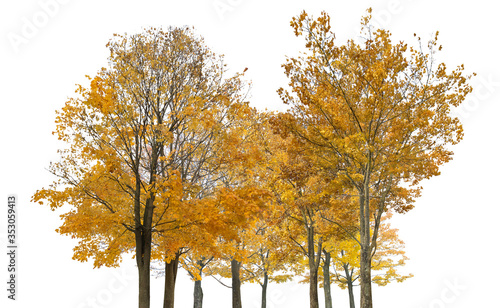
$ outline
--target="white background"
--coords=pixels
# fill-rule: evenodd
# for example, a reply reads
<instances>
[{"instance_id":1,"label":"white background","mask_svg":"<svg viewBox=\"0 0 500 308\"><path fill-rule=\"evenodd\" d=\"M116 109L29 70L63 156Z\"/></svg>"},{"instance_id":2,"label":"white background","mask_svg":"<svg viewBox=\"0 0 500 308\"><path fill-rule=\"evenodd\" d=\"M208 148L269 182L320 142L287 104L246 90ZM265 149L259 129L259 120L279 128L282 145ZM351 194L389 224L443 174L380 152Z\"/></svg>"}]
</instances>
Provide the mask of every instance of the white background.
<instances>
[{"instance_id":1,"label":"white background","mask_svg":"<svg viewBox=\"0 0 500 308\"><path fill-rule=\"evenodd\" d=\"M329 13L339 42L358 36L360 19L369 6L373 7L375 22L392 31L395 41L401 40L414 45L413 32L429 40L435 30L439 30L443 52L438 56L452 68L464 62L468 71L479 73L473 82L476 91L457 112L464 124L466 138L455 148L455 159L442 168L442 175L425 182L423 194L412 211L403 216L395 216L393 224L400 229L400 237L406 242L407 254L411 259L405 269L416 276L403 283L374 289L374 306L382 308L473 307L500 307L498 296L500 270L498 266L499 211L498 118L499 113L500 66L498 54L498 32L500 25L497 8L488 0L464 1L433 1L423 0L337 1L192 0L184 1L158 0L138 1L27 0L23 1L2 1L0 5L0 74L1 124L0 231L1 238L0 271L0 307L45 307L60 308L109 307L137 307L136 271L133 261L126 255L123 267L111 269L92 269L92 264L83 264L71 259L74 241L55 232L61 212L51 212L48 207L30 203L31 194L53 181L45 168L57 157L56 150L60 145L51 133L54 129L54 111L62 107L67 97L74 96L75 84L86 82L85 75L94 75L100 67L105 65L108 52L105 45L114 33L138 33L142 27L193 25L215 52L225 54L229 69L239 72L248 67L247 77L253 81L251 104L260 108L283 109L275 90L287 83L281 67L286 55L295 56L303 46L303 39L294 37L288 22L304 9L317 17L322 9ZM17 194L19 201L19 270L18 301L7 301L6 211L8 194ZM268 307L308 307L308 286L290 283L269 286ZM205 307L230 307L231 291L207 278L204 282ZM176 307L192 307L192 283L185 272L180 269L176 294ZM246 285L242 289L244 307L259 307L260 286ZM162 307L163 279L152 279L151 307ZM334 307L348 307L347 292L334 287Z\"/></svg>"}]
</instances>

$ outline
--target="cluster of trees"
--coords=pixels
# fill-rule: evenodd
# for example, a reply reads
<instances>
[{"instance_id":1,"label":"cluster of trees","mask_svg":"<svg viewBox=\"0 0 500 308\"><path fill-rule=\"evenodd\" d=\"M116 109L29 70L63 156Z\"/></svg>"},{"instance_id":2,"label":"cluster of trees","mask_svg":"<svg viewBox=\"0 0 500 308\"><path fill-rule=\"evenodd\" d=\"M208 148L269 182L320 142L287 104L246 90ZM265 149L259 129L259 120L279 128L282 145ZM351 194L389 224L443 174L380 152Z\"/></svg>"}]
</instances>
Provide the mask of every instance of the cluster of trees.
<instances>
[{"instance_id":1,"label":"cluster of trees","mask_svg":"<svg viewBox=\"0 0 500 308\"><path fill-rule=\"evenodd\" d=\"M50 171L58 177L50 187L37 190L32 201L48 204L53 210L69 203L72 210L62 215L63 223L57 232L78 239L73 258L83 262L93 258L94 266L118 266L124 253L134 252L138 270L139 308L150 308L151 261L164 264L165 284L164 308L174 307L174 292L178 267L184 268L194 281L194 307L203 307L202 277L232 278L233 308L242 307L240 285L244 280L262 285L262 307L266 307L266 290L269 282L284 282L300 275L310 286L310 308L318 308L318 285L324 288L326 308L331 307L330 284L335 283L349 290L350 305L354 306L353 284L359 283L361 308L372 308L371 283L382 285L411 277L396 272L406 259L402 242L388 222L393 212L406 213L420 194L420 181L439 174L439 166L452 158L449 147L462 139L462 128L458 120L450 115L451 109L459 105L471 90L462 66L448 73L445 64L435 64L434 54L438 49L437 37L429 42L426 48L414 49L403 43L392 44L389 31L371 29L370 13L362 19L362 44L352 40L337 46L327 13L314 20L304 12L290 22L296 35L304 37L307 51L302 57L289 59L283 66L289 81L288 87L278 91L289 111L282 113L260 111L249 106L246 98L249 88L241 72L229 77L222 57L214 54L190 28L148 29L137 35L116 35L109 43L109 67L100 69L88 87L78 86L77 97L69 100L57 114L55 134L68 146L60 151L61 161L51 164Z\"/></svg>"}]
</instances>

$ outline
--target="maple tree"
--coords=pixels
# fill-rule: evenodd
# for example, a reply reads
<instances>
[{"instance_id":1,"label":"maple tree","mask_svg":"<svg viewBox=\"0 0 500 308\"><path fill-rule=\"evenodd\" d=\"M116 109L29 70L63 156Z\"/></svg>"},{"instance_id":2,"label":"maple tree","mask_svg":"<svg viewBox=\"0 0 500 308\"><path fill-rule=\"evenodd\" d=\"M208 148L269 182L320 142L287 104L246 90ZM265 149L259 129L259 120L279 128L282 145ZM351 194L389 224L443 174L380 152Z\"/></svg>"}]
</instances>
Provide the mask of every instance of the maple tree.
<instances>
[{"instance_id":1,"label":"maple tree","mask_svg":"<svg viewBox=\"0 0 500 308\"><path fill-rule=\"evenodd\" d=\"M287 263L295 263L291 268L295 273L301 275L304 269L309 269L304 282L309 283L310 307L319 307L318 288L320 266L324 244L327 240L346 237L346 232L351 228L354 221L351 208L350 200L341 196L341 187L324 174L323 170L314 165L308 153L303 150L304 146L302 140L284 132L279 123L279 114L269 114L269 128L273 133L266 137L268 144L268 151L272 157L268 158L270 173L268 177L268 187L275 195L276 203L275 212L279 213L275 218L278 228L277 237L281 239L281 250L286 252L288 258ZM342 221L343 227L339 225L337 221Z\"/></svg>"},{"instance_id":2,"label":"maple tree","mask_svg":"<svg viewBox=\"0 0 500 308\"><path fill-rule=\"evenodd\" d=\"M249 254L242 266L243 271L245 272L246 280L251 283L258 283L261 287L261 308L267 308L267 294L269 283L283 283L290 280L294 277L290 272L290 268L295 262L299 262L299 256L293 252L290 246L282 241L282 235L274 221L267 219L258 225L251 237L251 241L246 248L249 252Z\"/></svg>"},{"instance_id":3,"label":"maple tree","mask_svg":"<svg viewBox=\"0 0 500 308\"><path fill-rule=\"evenodd\" d=\"M386 222L393 214L387 211L382 218L379 234L377 240L378 246L376 251L372 258L371 270L376 274L372 278L372 282L380 286L384 286L393 281L402 282L414 275L411 274L404 275L397 272L398 268L404 266L407 259L404 249L404 242L398 238L397 229L391 228L390 223ZM359 245L353 240L348 238L340 241L331 241L325 244L324 254L330 256L328 263L325 258L323 269L324 278L323 281L324 287L328 282L332 281L339 285L342 289L348 289L349 303L351 308L355 307L353 287L360 276ZM330 264L333 264L334 274L332 278L329 277L330 269Z\"/></svg>"},{"instance_id":4,"label":"maple tree","mask_svg":"<svg viewBox=\"0 0 500 308\"><path fill-rule=\"evenodd\" d=\"M207 274L215 279L221 284L228 288L231 288L232 296L232 308L242 308L241 291L241 287L242 283L252 280L255 280L255 274L244 268L244 264L248 262L248 259L252 257L252 253L248 246L248 240L252 235L247 234L255 228L251 225L246 225L248 226L237 231L237 238L230 240L221 239L217 244L222 248L222 253L218 259L214 259L207 268ZM222 279L216 277L232 279L230 285L223 282ZM256 223L256 221L252 221L252 223Z\"/></svg>"},{"instance_id":5,"label":"maple tree","mask_svg":"<svg viewBox=\"0 0 500 308\"><path fill-rule=\"evenodd\" d=\"M291 178L295 177L295 181L287 181L292 187L294 193L290 196L285 196L281 198L282 202L291 206L286 207L287 212L287 229L289 232L289 239L293 241L304 254L308 260L310 295L310 308L319 308L318 297L318 273L324 237L321 234L319 225L320 221L318 214L320 207L325 205L323 200L308 200L308 198L317 196L315 189L307 186L308 178L314 176L314 168L307 162L292 161L287 167L294 168L286 170L286 177Z\"/></svg>"},{"instance_id":6,"label":"maple tree","mask_svg":"<svg viewBox=\"0 0 500 308\"><path fill-rule=\"evenodd\" d=\"M186 252L179 261L180 266L186 271L194 282L193 301L193 308L201 308L203 305L203 297L202 280L208 266L214 259L222 248L217 245L216 235L209 233L202 227L196 225L186 231L193 236L189 244Z\"/></svg>"},{"instance_id":7,"label":"maple tree","mask_svg":"<svg viewBox=\"0 0 500 308\"><path fill-rule=\"evenodd\" d=\"M261 307L266 307L267 289L269 282L283 282L291 278L290 274L284 273L286 266L285 260L290 260L288 250L284 250L274 222L282 216L280 212L281 208L277 207L271 196L268 185L268 179L271 175L269 171L275 160L275 153L270 151L270 146L275 146L271 140L274 136L267 122L269 115L265 113L255 112L252 116L247 118L245 127L251 127L250 132L246 138L247 150L242 151L248 155L254 152L253 159L245 159L246 163L240 175L232 178L231 185L239 185L242 175L266 195L266 202L265 211L251 215L252 218L244 228L240 227L236 228L236 236L229 241L223 240L218 242L218 246L226 246L222 249L224 255L215 260L208 269L211 276L217 275L226 278L231 278L231 286L226 285L220 279L215 278L223 285L232 288L233 296L233 307L241 307L241 296L240 287L243 282L258 283L262 289ZM240 145L239 150L246 148ZM227 228L235 228L233 224ZM238 131L244 130L242 126Z\"/></svg>"},{"instance_id":8,"label":"maple tree","mask_svg":"<svg viewBox=\"0 0 500 308\"><path fill-rule=\"evenodd\" d=\"M248 124L255 110L243 101L244 95L241 90L243 84L238 75L225 81L214 95L221 98L222 102L211 107L204 112L198 113L201 117L197 124L191 119L182 130L182 142L186 144L176 147L176 154L179 158L179 171L183 189L183 196L180 208L171 215L162 215L164 223L168 225L168 230L176 229L178 236L172 237L171 233L158 232L158 246L164 250L165 266L165 295L164 308L174 307L174 296L175 280L179 257L179 249L183 247L199 256L201 251L206 251L207 242L212 243L217 236L232 239L236 236L234 229L243 227L247 222L245 218L262 209L256 204L261 202L259 198L264 196L263 191L242 180L230 187L227 182L229 175L233 176L243 172L242 168L250 166L255 152L245 145L245 131L250 131ZM195 302L202 304L201 280L194 285L198 287ZM187 236L186 230L180 230L193 224L198 227L191 232L197 236ZM161 253L157 258L162 258ZM212 258L209 254L206 258Z\"/></svg>"},{"instance_id":9,"label":"maple tree","mask_svg":"<svg viewBox=\"0 0 500 308\"><path fill-rule=\"evenodd\" d=\"M261 289L261 308L267 308L267 291L270 282L283 283L290 280L294 276L288 271L292 263L298 261L299 257L290 249L289 245L284 244L280 235L282 235L274 221L275 217L269 216L255 222L254 227L241 233L241 244L245 244L240 247L242 257L239 265L240 269L239 275L241 282L256 283L260 285ZM272 215L282 215L278 212L270 211Z\"/></svg>"},{"instance_id":10,"label":"maple tree","mask_svg":"<svg viewBox=\"0 0 500 308\"><path fill-rule=\"evenodd\" d=\"M241 284L248 278L242 278L242 274L241 269L242 265L248 257L247 240L246 234L248 230L252 230L254 225L261 216L263 211L267 208L268 199L268 195L267 191L258 189L254 187L242 187L234 189L234 193L227 193L219 195L217 202L221 204L225 210L221 212L223 218L220 225L224 228L224 233L219 233L216 245L216 251L212 254L217 258L206 268L209 276L213 276L217 274L223 277L231 278L232 300L232 307L237 308L242 306L241 299Z\"/></svg>"},{"instance_id":11,"label":"maple tree","mask_svg":"<svg viewBox=\"0 0 500 308\"><path fill-rule=\"evenodd\" d=\"M209 166L204 166L206 170L210 169L208 176L201 184L203 193L197 193L195 198L190 200L193 204L192 208L197 212L196 216L200 221L194 226L196 230L186 243L189 250L188 256L181 262L195 281L195 306L202 307L202 296L201 281L204 271L213 276L216 266L207 267L209 259L215 263L222 263L224 259L231 263L232 273L224 273L223 276L231 276L233 280L233 306L241 305L240 283L240 269L242 261L245 256L244 241L246 229L250 229L266 210L267 206L268 192L260 187L255 181L254 173L260 162L261 153L254 143L258 124L258 111L245 105L225 113L225 129L219 130L214 140L222 141L211 149ZM222 273L220 268L217 272Z\"/></svg>"},{"instance_id":12,"label":"maple tree","mask_svg":"<svg viewBox=\"0 0 500 308\"><path fill-rule=\"evenodd\" d=\"M59 178L50 186L37 191L31 200L49 205L52 210L69 203L71 209L62 215L63 223L57 232L79 239L72 258L83 262L92 258L95 266L118 266L124 253L134 251L138 270L139 308L150 308L150 264L155 260L165 264L164 308L173 308L175 284L179 263L184 267L195 281L195 307L202 307L201 279L205 271L233 278L233 308L242 307L240 287L242 281L258 282L262 287L262 307L266 306L268 281L284 281L291 276L281 273L303 253L307 265L311 308L318 308L318 276L323 270L326 303L331 306L329 262L344 270L345 276L336 275L336 281L352 290L352 284L359 276L362 308L372 308L371 282L384 285L393 280L401 281L407 278L396 273L395 267L403 265L405 258L394 230L381 223L388 210L403 214L411 209L421 190L420 181L439 174L439 166L453 158L449 146L460 142L463 134L460 122L449 113L472 91L462 65L450 72L444 63L436 64L438 34L424 48L419 37L419 48L408 47L404 42L392 43L390 31L371 28L371 10L361 21L363 42L350 41L337 46L327 13L314 20L304 12L291 20L296 36L304 36L308 53L298 58L290 58L284 66L291 91L278 90L282 100L291 107L287 112L272 116L267 127L268 115L260 114L246 103L242 73L227 79L223 58L215 55L190 28L148 29L137 35L117 35L106 45L110 50L109 65L90 78L90 86L77 86L77 97L69 99L57 115L55 135L68 146L58 151L62 160L51 164L50 171ZM388 258L394 255L402 255L398 262ZM385 272L372 277L372 272Z\"/></svg>"},{"instance_id":13,"label":"maple tree","mask_svg":"<svg viewBox=\"0 0 500 308\"><path fill-rule=\"evenodd\" d=\"M413 207L414 199L420 195L421 188L418 184L423 180L439 174L439 166L449 161L454 153L448 148L462 140L463 131L459 120L451 115L452 108L459 106L472 89L467 83L471 76L465 76L463 64L450 72L444 63L436 63L436 54L442 48L437 44L438 34L427 44L427 51L418 38L419 48L409 47L404 42L392 43L390 31L374 28L370 25L371 9L362 20L361 25L362 43L349 40L344 45L337 45L328 14L323 12L319 18L313 19L305 12L292 19L291 25L296 35L305 37L307 53L297 58L289 58L283 66L289 81L290 92L283 89L278 90L283 101L290 106L289 111L280 115L276 121L282 133L289 133L301 140L312 164L332 175L331 179L344 187L358 204L358 221L359 225L361 308L372 308L371 273L371 261L376 249L381 217L386 210L391 209L398 213L405 213Z\"/></svg>"},{"instance_id":14,"label":"maple tree","mask_svg":"<svg viewBox=\"0 0 500 308\"><path fill-rule=\"evenodd\" d=\"M224 79L225 67L221 58L211 52L189 27L162 29L150 28L137 35L117 35L106 45L110 48L109 67L101 69L95 77L90 77L90 87L78 86L78 97L70 99L57 114L55 135L69 146L59 151L62 160L51 164L50 171L59 178L50 187L39 190L33 195L33 201L42 203L46 202L53 210L67 203L73 208L63 216L63 225L56 231L80 239L74 250L74 260L85 261L93 257L95 266L117 266L123 252L134 250L139 274L139 308L148 308L150 304L150 259L164 259L167 269L164 307L173 307L173 290L183 239L187 236L178 230L197 221L193 216L200 211L189 208L201 190L199 182L207 178L207 153L211 152L210 140L227 125L225 115L247 105L240 101L242 85L239 74L229 79Z\"/></svg>"},{"instance_id":15,"label":"maple tree","mask_svg":"<svg viewBox=\"0 0 500 308\"><path fill-rule=\"evenodd\" d=\"M295 253L302 254L305 258L306 266L308 270L307 279L309 286L310 308L319 307L318 288L318 278L324 242L329 238L338 237L343 237L345 232L331 222L335 220L342 220L347 227L349 216L349 206L343 198L334 198L337 192L336 186L323 175L322 171L311 162L310 157L302 151L303 146L300 140L290 136L281 141L281 149L276 150L275 154L278 159L274 166L276 176L271 181L271 189L275 194L284 216L279 225L281 232L280 237L290 245L295 247ZM295 271L301 272L301 265ZM275 118L271 118L271 123L275 123Z\"/></svg>"},{"instance_id":16,"label":"maple tree","mask_svg":"<svg viewBox=\"0 0 500 308\"><path fill-rule=\"evenodd\" d=\"M182 263L182 267L188 272L190 277L194 280L193 303L193 308L201 308L203 305L203 299L202 278L205 269L213 259L213 257L207 258L203 257L199 257L201 258L195 259L185 258Z\"/></svg>"}]
</instances>

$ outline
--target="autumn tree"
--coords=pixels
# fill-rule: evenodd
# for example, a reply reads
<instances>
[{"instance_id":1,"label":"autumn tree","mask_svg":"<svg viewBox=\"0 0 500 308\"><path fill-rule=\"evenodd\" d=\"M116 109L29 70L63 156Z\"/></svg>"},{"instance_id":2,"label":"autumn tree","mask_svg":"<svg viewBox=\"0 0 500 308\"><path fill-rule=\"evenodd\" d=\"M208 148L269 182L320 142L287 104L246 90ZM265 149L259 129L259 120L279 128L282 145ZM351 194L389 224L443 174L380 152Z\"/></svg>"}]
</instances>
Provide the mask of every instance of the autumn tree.
<instances>
[{"instance_id":1,"label":"autumn tree","mask_svg":"<svg viewBox=\"0 0 500 308\"><path fill-rule=\"evenodd\" d=\"M281 240L276 231L276 221L283 216L276 204L271 197L268 180L272 173L271 168L275 161L275 153L270 148L274 146L272 136L276 139L268 123L268 113L255 111L245 119L242 127L236 129L241 139L236 148L230 150L227 156L233 156L232 160L239 160L244 159L237 169L233 169L225 178L228 186L240 186L242 180L253 185L266 194L268 201L263 212L251 215L253 219L247 221L251 222L245 227L236 225L239 219L231 219L227 228L237 232L237 236L231 240L221 238L218 245L223 247L225 256L216 259L209 267L210 276L219 276L223 278L231 278L231 286L216 278L220 282L226 286L232 288L233 296L233 307L241 307L241 298L240 285L245 282L258 283L262 289L262 307L266 306L267 290L269 282L284 282L292 276L283 272L286 268L287 262L291 260L288 250L284 250ZM244 208L244 203L238 202L240 210Z\"/></svg>"},{"instance_id":2,"label":"autumn tree","mask_svg":"<svg viewBox=\"0 0 500 308\"><path fill-rule=\"evenodd\" d=\"M79 238L79 243L74 249L74 259L85 261L93 257L95 266L117 266L123 252L134 250L139 274L139 308L150 308L150 261L161 256L167 263L178 258L179 250L165 251L161 239L172 238L165 235L184 226L181 212L185 209L188 184L201 169L200 164L193 170L186 166L194 161L185 158L214 134L194 137L203 125L210 126L216 106L222 106L218 110L227 110L235 102L234 95L240 88L227 85L236 82L237 77L228 83L223 76L225 69L221 58L215 56L193 32L189 27L162 29L151 28L137 35L117 35L106 45L110 48L109 67L101 69L90 81L90 87L78 86L78 96L69 100L57 114L55 134L68 146L60 151L61 161L51 164L50 171L59 178L50 187L36 191L32 201L46 202L53 210L67 203L73 208L62 216L64 222L57 232ZM175 277L177 264L171 266ZM171 247L182 247L175 242Z\"/></svg>"},{"instance_id":3,"label":"autumn tree","mask_svg":"<svg viewBox=\"0 0 500 308\"><path fill-rule=\"evenodd\" d=\"M280 236L294 246L297 252L303 254L306 260L308 272L310 307L315 308L319 307L318 288L318 274L324 242L331 232L331 225L321 217L332 210L329 188L321 173L301 151L300 140L290 138L283 142L284 152L279 154L283 158L276 167L277 175L272 184L272 189L285 217L280 223L281 232Z\"/></svg>"},{"instance_id":4,"label":"autumn tree","mask_svg":"<svg viewBox=\"0 0 500 308\"><path fill-rule=\"evenodd\" d=\"M293 273L289 270L302 258L285 242L283 242L282 235L283 235L275 221L276 217L268 217L274 221L267 220L259 223L251 236L252 238L248 248L249 254L242 266L246 280L251 283L258 283L261 287L261 308L267 308L267 298L269 283L283 283L289 281L293 278ZM282 216L280 212L274 212L270 215L276 214Z\"/></svg>"},{"instance_id":5,"label":"autumn tree","mask_svg":"<svg viewBox=\"0 0 500 308\"><path fill-rule=\"evenodd\" d=\"M405 254L404 247L404 242L398 238L398 230L392 227L388 221L393 214L387 211L382 218L377 241L377 249L372 258L371 270L374 275L372 277L372 282L380 286L384 286L392 282L402 282L414 275L411 274L402 274L398 272L399 268L403 267L408 259ZM325 244L325 248L324 253L330 256L329 262L326 262L326 256L323 269L324 279L323 284L332 281L344 289L348 290L350 308L355 308L354 295L354 287L360 277L359 246L353 239L346 239L341 241L331 241ZM330 273L330 268L333 268L333 275L331 279L327 278Z\"/></svg>"},{"instance_id":6,"label":"autumn tree","mask_svg":"<svg viewBox=\"0 0 500 308\"><path fill-rule=\"evenodd\" d=\"M203 308L203 295L202 280L206 270L207 266L214 260L214 256L210 256L209 251L204 254L198 254L192 251L182 258L180 263L182 267L187 271L190 277L194 281L193 302L193 308ZM206 244L210 245L210 242ZM209 257L204 256L208 255ZM206 239L210 241L212 240Z\"/></svg>"},{"instance_id":7,"label":"autumn tree","mask_svg":"<svg viewBox=\"0 0 500 308\"><path fill-rule=\"evenodd\" d=\"M219 275L233 280L231 284L233 300L233 307L241 307L241 293L240 289L242 281L241 274L241 265L247 256L245 233L247 229L252 229L255 222L266 208L268 196L267 192L253 187L241 187L230 189L222 189L210 200L204 200L216 205L219 211L220 216L212 215L206 217L210 222L208 227L210 231L204 239L208 240L197 246L193 246L191 251L184 259L182 263L195 281L194 301L197 308L202 306L202 297L201 280L205 274L210 276ZM199 237L198 233L192 237Z\"/></svg>"},{"instance_id":8,"label":"autumn tree","mask_svg":"<svg viewBox=\"0 0 500 308\"><path fill-rule=\"evenodd\" d=\"M198 151L203 148L198 156L203 157L183 163L195 170L196 177L191 177L187 184L190 188L185 190L184 201L186 210L182 211L183 222L195 227L187 238L183 239L185 247L189 252L181 263L195 281L194 301L197 308L202 306L203 296L201 280L206 269L212 276L214 271L208 264L223 259L229 262L231 269L229 275L232 279L233 307L241 307L241 265L247 254L247 233L268 211L270 193L260 183L263 155L257 141L261 118L259 112L242 101L242 97L233 100L240 104L230 104L227 109L211 109L212 120L201 129L210 133L210 138L205 139L204 144L193 147ZM170 238L162 246L172 247ZM234 84L239 85L239 78Z\"/></svg>"},{"instance_id":9,"label":"autumn tree","mask_svg":"<svg viewBox=\"0 0 500 308\"><path fill-rule=\"evenodd\" d=\"M305 151L303 141L290 134L281 127L278 114L270 114L268 123L271 133L266 136L267 144L266 148L270 155L268 168L267 183L268 189L273 192L276 204L276 211L281 214L274 217L279 227L278 235L282 240L282 245L296 265L291 268L297 273L302 273L304 266L297 259L296 255L302 255L305 259L307 270L306 279L309 284L310 302L310 307L318 307L319 303L318 290L318 278L323 250L323 242L333 238L343 238L351 227L354 220L349 199L341 195L343 187L325 175L323 170L313 163L314 158ZM335 221L343 221L343 228Z\"/></svg>"},{"instance_id":10,"label":"autumn tree","mask_svg":"<svg viewBox=\"0 0 500 308\"><path fill-rule=\"evenodd\" d=\"M436 63L436 54L442 48L437 43L438 33L425 47L418 38L419 47L408 47L404 42L392 43L390 31L374 28L370 25L371 9L368 14L361 22L361 41L349 40L344 44L338 45L330 26L330 18L325 12L317 19L312 18L305 12L292 19L291 25L296 35L304 37L307 53L300 57L288 59L283 66L289 81L289 90L279 89L280 97L291 109L279 117L278 126L302 140L311 157L315 157L313 164L327 171L345 187L358 202L360 262L361 308L372 308L371 271L372 256L376 253L381 216L390 208L398 213L405 213L413 207L414 199L420 195L420 181L439 174L439 166L449 161L453 154L449 147L459 142L463 134L459 120L451 115L452 109L460 105L471 90L462 65L451 71L442 63Z\"/></svg>"},{"instance_id":11,"label":"autumn tree","mask_svg":"<svg viewBox=\"0 0 500 308\"><path fill-rule=\"evenodd\" d=\"M233 305L241 305L241 295L239 291L241 262L245 255L243 239L245 230L251 229L254 223L262 216L267 207L268 192L260 187L254 175L261 161L261 153L255 142L258 125L258 111L244 103L223 112L224 118L220 123L221 129L217 130L213 137L213 145L209 153L204 155L206 161L202 168L203 173L208 173L199 184L186 202L190 204L189 208L197 214L182 214L192 216L196 229L186 241L189 252L182 264L188 270L195 281L195 304L201 307L202 303L201 279L206 270L211 276L217 266L207 266L206 260L213 260L213 263L224 263L221 259L230 262L233 272L229 275L233 280ZM219 121L214 121L211 127L204 129L209 130L218 125Z\"/></svg>"},{"instance_id":12,"label":"autumn tree","mask_svg":"<svg viewBox=\"0 0 500 308\"><path fill-rule=\"evenodd\" d=\"M252 152L241 154L243 139L248 128L245 121L252 118L253 109L244 101L246 84L241 78L243 74L237 74L233 77L224 79L225 68L221 59L215 59L212 55L205 60L213 64L203 72L208 76L217 77L209 80L209 86L207 93L198 99L205 104L191 109L189 120L179 126L175 134L178 138L170 151L174 153L175 168L179 173L182 190L180 205L176 210L175 204L171 204L169 213L162 212L157 234L158 246L158 258L165 258L165 291L164 308L172 308L174 304L175 275L180 255L180 247L198 255L207 248L199 234L206 234L209 238L222 237L232 237L231 228L222 228L230 218L229 211L240 214L252 212L250 208L242 205L247 204L252 207L255 198L249 196L247 203L231 205L227 202L221 202L234 195L242 196L253 191L257 197L262 195L254 186L240 183L237 187L227 187L224 181L225 175L238 169L240 165L245 165L252 160ZM235 221L232 226L241 226L243 222ZM178 236L171 236L174 229ZM183 229L194 225L195 229ZM201 286L201 282L194 285Z\"/></svg>"},{"instance_id":13,"label":"autumn tree","mask_svg":"<svg viewBox=\"0 0 500 308\"><path fill-rule=\"evenodd\" d=\"M255 280L255 274L244 269L243 265L247 263L249 258L252 257L251 250L247 247L249 237L248 232L253 230L255 226L248 226L248 228L238 230L238 237L229 241L226 239L221 238L217 245L222 247L223 253L218 259L214 259L207 268L207 275L208 275L214 278L222 285L231 289L232 297L232 308L242 308L241 289L241 285L246 282L251 280ZM231 279L230 283L223 282L223 279Z\"/></svg>"}]
</instances>

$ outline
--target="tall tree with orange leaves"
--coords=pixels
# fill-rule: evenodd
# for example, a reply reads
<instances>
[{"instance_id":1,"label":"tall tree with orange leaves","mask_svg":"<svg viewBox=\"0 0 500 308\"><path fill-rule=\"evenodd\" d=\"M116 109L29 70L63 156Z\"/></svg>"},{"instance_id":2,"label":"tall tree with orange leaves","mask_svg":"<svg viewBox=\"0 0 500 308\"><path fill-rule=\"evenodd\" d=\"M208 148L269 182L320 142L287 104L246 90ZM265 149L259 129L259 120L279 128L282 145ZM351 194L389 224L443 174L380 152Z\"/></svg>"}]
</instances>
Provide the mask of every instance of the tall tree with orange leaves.
<instances>
[{"instance_id":1,"label":"tall tree with orange leaves","mask_svg":"<svg viewBox=\"0 0 500 308\"><path fill-rule=\"evenodd\" d=\"M279 91L282 99L291 108L276 121L281 130L291 133L302 140L315 165L327 171L350 191L358 203L360 260L361 308L372 308L371 269L372 258L376 251L381 218L388 208L400 213L405 213L413 207L414 199L420 195L421 188L418 184L423 180L439 174L439 166L453 158L450 147L462 139L463 131L459 120L451 115L451 110L460 105L472 89L467 83L471 76L465 76L463 64L451 71L442 63L436 63L436 54L441 48L437 42L438 34L424 47L418 38L419 47L413 48L402 42L392 43L390 31L374 28L370 25L371 9L362 20L361 25L362 41L349 40L344 44L338 45L330 26L330 17L325 13L315 20L305 12L292 19L291 25L296 35L304 37L308 54L298 58L290 58L283 66L288 77L291 93L283 89Z\"/></svg>"},{"instance_id":2,"label":"tall tree with orange leaves","mask_svg":"<svg viewBox=\"0 0 500 308\"><path fill-rule=\"evenodd\" d=\"M69 235L80 240L74 251L74 258L83 262L93 257L95 266L117 266L123 252L134 250L139 274L139 308L150 308L150 260L161 256L167 264L178 257L178 251L166 251L161 239L167 238L166 233L177 230L187 223L183 215L192 185L205 170L200 162L204 155L193 155L217 133L200 129L213 126L230 109L242 104L239 93L242 89L239 74L227 81L224 76L226 70L222 57L215 56L189 27L162 29L151 28L135 35L117 35L106 45L110 48L109 67L101 69L90 81L90 87L78 86L78 97L70 99L57 114L55 134L68 146L60 151L61 161L51 164L50 171L59 178L50 187L38 190L32 200L42 203L46 201L53 210L67 203L73 208L63 216L63 225L58 229L59 233ZM176 262L171 267L175 281ZM182 247L180 241L171 247ZM171 234L174 238L182 233ZM153 238L158 244L152 246Z\"/></svg>"},{"instance_id":3,"label":"tall tree with orange leaves","mask_svg":"<svg viewBox=\"0 0 500 308\"><path fill-rule=\"evenodd\" d=\"M352 224L353 217L349 200L339 195L338 186L334 181L324 175L321 169L314 165L309 155L303 151L302 140L289 136L290 137L281 141L282 151L276 151L276 156L281 157L274 167L276 173L273 178L269 176L270 188L275 195L279 211L283 213L278 223L284 248L288 246L294 247L293 252L289 256L301 255L305 258L306 268L308 269L307 278L309 285L310 308L319 308L318 282L321 259L325 242L330 239L344 237ZM301 266L294 266L297 271L302 271ZM342 227L337 221L342 222Z\"/></svg>"},{"instance_id":4,"label":"tall tree with orange leaves","mask_svg":"<svg viewBox=\"0 0 500 308\"><path fill-rule=\"evenodd\" d=\"M165 267L165 308L172 308L174 304L174 288L178 261L190 271L195 281L195 303L199 308L202 304L201 280L203 271L199 271L205 260L231 255L235 252L234 246L228 243L240 241L240 230L248 228L252 221L261 216L266 207L267 192L256 185L253 175L260 159L260 152L254 141L257 122L257 111L244 103L234 103L225 108L210 108L210 121L202 121L198 132L190 134L189 138L202 139L201 143L188 142L195 146L179 151L182 164L179 168L182 182L183 195L180 209L162 216L168 229L176 228L176 232L187 234L172 237L172 233L159 232L157 237L160 250L166 251L165 255L156 256L168 260ZM227 84L238 84L238 78L228 80ZM181 257L179 252L188 250L187 255ZM182 229L176 227L180 223L184 225ZM233 101L242 101L239 97Z\"/></svg>"},{"instance_id":5,"label":"tall tree with orange leaves","mask_svg":"<svg viewBox=\"0 0 500 308\"><path fill-rule=\"evenodd\" d=\"M237 171L244 174L244 166L251 166L256 154L247 146L249 142L245 141L248 132L252 130L250 124L256 111L243 101L246 94L242 90L245 84L238 73L235 77L227 79L206 99L216 103L207 108L194 109L193 117L179 127L178 142L174 146L176 166L182 185L182 199L177 210L171 205L169 213L161 212L161 220L157 235L159 254L155 258L165 258L165 289L164 308L173 308L175 280L181 250L197 251L204 250L204 243L196 240L199 236L188 236L184 227L196 225L196 232L214 237L232 238L234 228L241 228L247 220L237 219L229 213L234 213L240 217L250 217L255 209L261 209L253 202L261 202L257 199L262 196L261 191L252 184L242 180L231 187L227 186L226 180L228 174L236 175ZM172 229L176 229L178 236L172 236ZM235 198L241 198L244 202L236 202Z\"/></svg>"}]
</instances>

